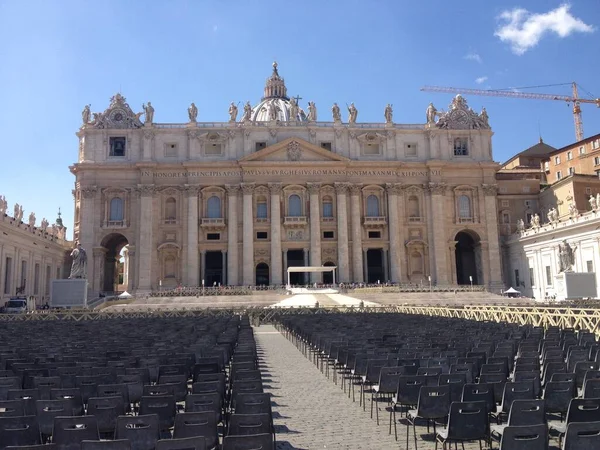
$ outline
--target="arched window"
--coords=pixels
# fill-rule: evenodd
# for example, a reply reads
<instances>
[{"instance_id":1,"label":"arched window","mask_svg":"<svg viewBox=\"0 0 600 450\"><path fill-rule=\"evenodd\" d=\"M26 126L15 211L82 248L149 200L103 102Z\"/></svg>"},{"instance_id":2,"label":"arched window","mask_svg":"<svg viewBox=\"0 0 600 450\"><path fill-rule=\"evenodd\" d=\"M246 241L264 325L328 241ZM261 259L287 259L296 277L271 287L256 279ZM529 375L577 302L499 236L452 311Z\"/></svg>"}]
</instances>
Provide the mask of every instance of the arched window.
<instances>
[{"instance_id":1,"label":"arched window","mask_svg":"<svg viewBox=\"0 0 600 450\"><path fill-rule=\"evenodd\" d=\"M218 196L213 196L208 199L207 204L207 212L208 218L222 218L221 211L221 200Z\"/></svg>"},{"instance_id":2,"label":"arched window","mask_svg":"<svg viewBox=\"0 0 600 450\"><path fill-rule=\"evenodd\" d=\"M412 265L411 270L412 274L422 274L423 272L423 259L421 253L417 251L413 251L411 254L411 261Z\"/></svg>"},{"instance_id":3,"label":"arched window","mask_svg":"<svg viewBox=\"0 0 600 450\"><path fill-rule=\"evenodd\" d=\"M367 199L367 216L370 217L376 217L380 216L379 201L378 197L374 195L369 195Z\"/></svg>"},{"instance_id":4,"label":"arched window","mask_svg":"<svg viewBox=\"0 0 600 450\"><path fill-rule=\"evenodd\" d=\"M120 197L115 197L110 200L109 217L109 221L122 221L124 216L123 211L123 201Z\"/></svg>"},{"instance_id":5,"label":"arched window","mask_svg":"<svg viewBox=\"0 0 600 450\"><path fill-rule=\"evenodd\" d=\"M419 203L418 197L411 195L408 199L408 213L410 218L419 218L420 216Z\"/></svg>"},{"instance_id":6,"label":"arched window","mask_svg":"<svg viewBox=\"0 0 600 450\"><path fill-rule=\"evenodd\" d=\"M261 196L257 198L256 213L256 217L260 219L267 219L268 215L267 208L267 201L265 197Z\"/></svg>"},{"instance_id":7,"label":"arched window","mask_svg":"<svg viewBox=\"0 0 600 450\"><path fill-rule=\"evenodd\" d=\"M168 220L175 220L176 218L176 202L175 198L171 197L170 197L166 200L165 207L165 219Z\"/></svg>"},{"instance_id":8,"label":"arched window","mask_svg":"<svg viewBox=\"0 0 600 450\"><path fill-rule=\"evenodd\" d=\"M289 216L295 217L302 216L302 208L301 199L299 195L294 194L289 197L288 202L288 210Z\"/></svg>"},{"instance_id":9,"label":"arched window","mask_svg":"<svg viewBox=\"0 0 600 450\"><path fill-rule=\"evenodd\" d=\"M331 197L327 196L323 198L323 201L322 206L323 210L322 213L323 217L329 218L333 217L333 202Z\"/></svg>"},{"instance_id":10,"label":"arched window","mask_svg":"<svg viewBox=\"0 0 600 450\"><path fill-rule=\"evenodd\" d=\"M472 218L471 203L471 202L469 197L465 195L461 195L458 200L459 212L459 217L464 219L465 218Z\"/></svg>"}]
</instances>

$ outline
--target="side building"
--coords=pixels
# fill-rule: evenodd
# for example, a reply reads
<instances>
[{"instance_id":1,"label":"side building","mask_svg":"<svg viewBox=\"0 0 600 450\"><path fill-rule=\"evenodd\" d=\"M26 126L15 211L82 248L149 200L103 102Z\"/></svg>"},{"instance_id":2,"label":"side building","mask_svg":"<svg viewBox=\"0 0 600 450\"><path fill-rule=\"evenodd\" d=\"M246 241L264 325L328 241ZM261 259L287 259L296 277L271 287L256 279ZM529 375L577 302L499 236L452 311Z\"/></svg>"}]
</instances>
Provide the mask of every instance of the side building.
<instances>
[{"instance_id":1,"label":"side building","mask_svg":"<svg viewBox=\"0 0 600 450\"><path fill-rule=\"evenodd\" d=\"M222 122L197 122L198 108L190 104L187 123L155 123L153 105L145 105L143 122L118 93L104 112L93 114L85 108L79 137L79 160L70 168L75 177L75 237L89 254L88 276L93 293L116 290L115 264L124 256L123 290L141 293L180 286L246 285L280 285L286 281L288 266L337 266L339 282L423 283L429 280L440 285L477 284L496 287L501 284L495 174L499 166L492 159L492 133L485 110L476 114L459 94L446 112L438 112L432 104L427 109L427 123L407 124L395 123L391 106L387 105L382 123L360 123L356 106L350 104L346 121L335 103L329 120L318 120L316 103L310 101L305 112L293 97L288 97L286 85L275 63L272 74L266 81L263 98L253 108L248 101L240 113L233 102L229 108L229 120ZM292 277L292 283L332 282L328 274L306 276L300 272Z\"/></svg>"},{"instance_id":2,"label":"side building","mask_svg":"<svg viewBox=\"0 0 600 450\"><path fill-rule=\"evenodd\" d=\"M556 280L562 269L559 262L561 245L569 245L574 251L572 270L576 272L596 272L596 284L600 287L600 274L598 270L600 262L600 158L600 135L596 135L552 151L540 159L538 192L535 199L525 199L520 192L520 202L529 202L530 208L524 213L515 216L523 220L522 224L512 223L509 230L500 223L500 228L503 241L504 281L506 285L515 287L525 295L542 300L560 295ZM501 169L498 173L500 192L503 184L502 178L508 170ZM531 180L536 169L532 168Z\"/></svg>"},{"instance_id":3,"label":"side building","mask_svg":"<svg viewBox=\"0 0 600 450\"><path fill-rule=\"evenodd\" d=\"M23 222L23 208L19 204L15 204L13 216L8 215L7 204L5 197L0 195L0 306L4 304L10 297L17 296L35 297L36 305L40 306L49 300L51 281L69 276L69 269L66 265L72 244L66 240L66 229L63 225L60 215L54 224L50 225L45 218L37 226L34 212L29 215L27 222Z\"/></svg>"}]
</instances>

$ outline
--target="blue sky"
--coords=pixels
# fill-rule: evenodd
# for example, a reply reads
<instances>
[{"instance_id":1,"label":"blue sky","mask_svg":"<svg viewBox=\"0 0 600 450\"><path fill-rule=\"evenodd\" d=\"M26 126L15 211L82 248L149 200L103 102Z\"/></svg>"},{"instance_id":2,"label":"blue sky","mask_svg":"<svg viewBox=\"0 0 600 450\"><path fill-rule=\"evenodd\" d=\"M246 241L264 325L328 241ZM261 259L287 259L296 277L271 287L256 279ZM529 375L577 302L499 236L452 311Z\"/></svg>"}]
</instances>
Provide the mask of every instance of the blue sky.
<instances>
[{"instance_id":1,"label":"blue sky","mask_svg":"<svg viewBox=\"0 0 600 450\"><path fill-rule=\"evenodd\" d=\"M92 111L104 111L111 96L120 90L136 112L149 100L154 104L156 122L186 122L188 104L193 101L199 108L198 121L226 121L230 101L258 103L273 60L277 60L290 94L302 96L301 107L315 100L322 120L327 119L332 102L357 104L359 121L382 121L385 104L393 103L396 123L424 123L427 104L432 100L438 109L447 108L452 95L420 92L421 85L433 85L488 89L546 85L575 81L592 94L600 98L600 1L579 0L568 3L550 0L430 0L422 2L399 0L340 1L208 0L91 0L0 0L0 137L0 193L6 196L11 216L15 201L23 205L26 219L31 211L53 221L60 206L71 236L73 209L72 191L74 180L67 167L77 160L77 132L83 106L91 102ZM559 147L576 140L570 106L562 102L467 96L470 106L477 111L486 106L494 132L494 158L500 162L537 142L540 130L546 143ZM600 132L600 109L588 104L582 107L586 137ZM569 94L569 86L538 89L532 91Z\"/></svg>"}]
</instances>

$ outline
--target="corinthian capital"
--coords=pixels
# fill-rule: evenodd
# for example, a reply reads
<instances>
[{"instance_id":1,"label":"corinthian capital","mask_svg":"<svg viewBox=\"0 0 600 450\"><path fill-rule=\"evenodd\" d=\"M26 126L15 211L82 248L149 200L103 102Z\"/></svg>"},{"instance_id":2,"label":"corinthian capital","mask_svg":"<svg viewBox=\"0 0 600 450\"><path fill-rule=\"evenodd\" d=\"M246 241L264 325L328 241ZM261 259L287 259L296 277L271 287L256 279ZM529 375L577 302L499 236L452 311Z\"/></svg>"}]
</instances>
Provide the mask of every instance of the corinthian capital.
<instances>
[{"instance_id":1,"label":"corinthian capital","mask_svg":"<svg viewBox=\"0 0 600 450\"><path fill-rule=\"evenodd\" d=\"M137 187L137 191L141 197L151 197L155 195L156 191L156 187L153 185L138 185Z\"/></svg>"},{"instance_id":2,"label":"corinthian capital","mask_svg":"<svg viewBox=\"0 0 600 450\"><path fill-rule=\"evenodd\" d=\"M498 187L496 184L482 184L482 189L485 195L493 196L497 195Z\"/></svg>"},{"instance_id":3,"label":"corinthian capital","mask_svg":"<svg viewBox=\"0 0 600 450\"><path fill-rule=\"evenodd\" d=\"M447 190L447 185L444 183L438 183L430 182L428 185L428 191L433 195L445 195L445 194Z\"/></svg>"},{"instance_id":4,"label":"corinthian capital","mask_svg":"<svg viewBox=\"0 0 600 450\"><path fill-rule=\"evenodd\" d=\"M200 186L194 185L190 185L186 184L183 188L184 191L186 196L191 197L197 197L199 193L200 189Z\"/></svg>"},{"instance_id":5,"label":"corinthian capital","mask_svg":"<svg viewBox=\"0 0 600 450\"><path fill-rule=\"evenodd\" d=\"M386 192L390 195L400 195L404 186L400 183L386 183L385 186Z\"/></svg>"},{"instance_id":6,"label":"corinthian capital","mask_svg":"<svg viewBox=\"0 0 600 450\"><path fill-rule=\"evenodd\" d=\"M240 185L236 184L227 184L226 183L225 188L229 196L236 196L239 194L240 190Z\"/></svg>"},{"instance_id":7,"label":"corinthian capital","mask_svg":"<svg viewBox=\"0 0 600 450\"><path fill-rule=\"evenodd\" d=\"M281 194L282 190L282 183L268 183L268 187L272 195L277 195Z\"/></svg>"},{"instance_id":8,"label":"corinthian capital","mask_svg":"<svg viewBox=\"0 0 600 450\"><path fill-rule=\"evenodd\" d=\"M85 187L81 187L81 193L83 197L83 198L88 199L94 198L98 190L97 186L89 186Z\"/></svg>"},{"instance_id":9,"label":"corinthian capital","mask_svg":"<svg viewBox=\"0 0 600 450\"><path fill-rule=\"evenodd\" d=\"M249 195L253 194L255 187L255 183L241 183L241 189L244 195L251 194Z\"/></svg>"},{"instance_id":10,"label":"corinthian capital","mask_svg":"<svg viewBox=\"0 0 600 450\"><path fill-rule=\"evenodd\" d=\"M320 191L322 183L314 182L308 182L307 184L307 188L310 194L318 194Z\"/></svg>"},{"instance_id":11,"label":"corinthian capital","mask_svg":"<svg viewBox=\"0 0 600 450\"><path fill-rule=\"evenodd\" d=\"M148 129L143 131L144 138L150 140L154 139L155 135L155 131L153 130Z\"/></svg>"},{"instance_id":12,"label":"corinthian capital","mask_svg":"<svg viewBox=\"0 0 600 450\"><path fill-rule=\"evenodd\" d=\"M337 182L333 184L337 194L343 194L347 193L350 185L350 183L344 182Z\"/></svg>"},{"instance_id":13,"label":"corinthian capital","mask_svg":"<svg viewBox=\"0 0 600 450\"><path fill-rule=\"evenodd\" d=\"M351 195L360 195L363 185L361 184L351 184L350 183L349 188Z\"/></svg>"}]
</instances>

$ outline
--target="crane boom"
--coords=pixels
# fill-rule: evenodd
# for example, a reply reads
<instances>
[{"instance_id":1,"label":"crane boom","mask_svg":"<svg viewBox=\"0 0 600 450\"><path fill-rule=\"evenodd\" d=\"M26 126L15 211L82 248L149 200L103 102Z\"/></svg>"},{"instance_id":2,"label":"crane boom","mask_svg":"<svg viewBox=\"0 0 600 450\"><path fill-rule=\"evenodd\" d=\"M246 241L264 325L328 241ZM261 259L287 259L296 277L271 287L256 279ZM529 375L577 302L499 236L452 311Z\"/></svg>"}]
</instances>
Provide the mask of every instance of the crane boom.
<instances>
[{"instance_id":1,"label":"crane boom","mask_svg":"<svg viewBox=\"0 0 600 450\"><path fill-rule=\"evenodd\" d=\"M564 101L569 103L573 103L573 111L575 124L576 136L577 141L583 140L583 124L581 116L581 112L580 103L596 104L600 109L600 99L583 99L578 97L578 91L576 83L572 83L573 95L571 96L552 94L520 92L501 90L490 90L463 88L446 87L436 86L425 86L420 89L421 91L465 94L484 96L507 97L515 98Z\"/></svg>"}]
</instances>

